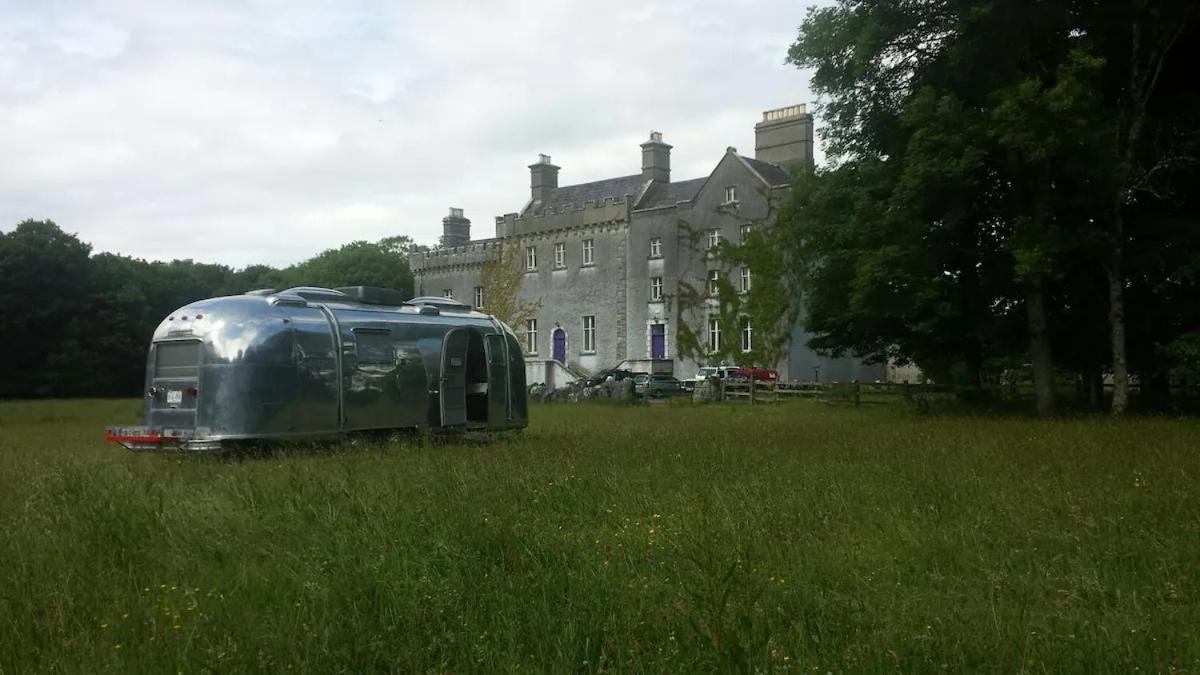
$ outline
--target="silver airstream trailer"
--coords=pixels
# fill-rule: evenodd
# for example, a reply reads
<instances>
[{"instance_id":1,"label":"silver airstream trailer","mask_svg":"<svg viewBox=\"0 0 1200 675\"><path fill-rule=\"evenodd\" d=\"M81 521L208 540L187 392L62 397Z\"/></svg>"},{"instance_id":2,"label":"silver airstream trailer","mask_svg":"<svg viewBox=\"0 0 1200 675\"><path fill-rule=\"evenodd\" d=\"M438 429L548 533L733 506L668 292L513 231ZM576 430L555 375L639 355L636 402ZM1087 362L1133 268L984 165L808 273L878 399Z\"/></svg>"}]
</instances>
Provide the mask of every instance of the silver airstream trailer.
<instances>
[{"instance_id":1,"label":"silver airstream trailer","mask_svg":"<svg viewBox=\"0 0 1200 675\"><path fill-rule=\"evenodd\" d=\"M174 312L157 326L148 354L142 427L109 427L105 438L131 449L217 450L240 441L340 438L349 434L407 429L436 431L512 429L526 427L528 415L523 357L513 331L494 318L449 299L421 297L406 301L394 290L365 287L333 289L300 287L278 292L267 290L194 302Z\"/></svg>"}]
</instances>

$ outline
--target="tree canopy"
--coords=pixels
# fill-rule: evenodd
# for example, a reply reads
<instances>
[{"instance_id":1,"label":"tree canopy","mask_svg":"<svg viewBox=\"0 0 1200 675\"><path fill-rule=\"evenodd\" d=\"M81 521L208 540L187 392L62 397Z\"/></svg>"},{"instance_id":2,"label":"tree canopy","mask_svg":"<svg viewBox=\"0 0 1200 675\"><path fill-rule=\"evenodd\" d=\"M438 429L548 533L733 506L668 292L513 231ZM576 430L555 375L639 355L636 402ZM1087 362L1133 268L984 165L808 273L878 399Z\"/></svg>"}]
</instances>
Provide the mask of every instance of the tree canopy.
<instances>
[{"instance_id":1,"label":"tree canopy","mask_svg":"<svg viewBox=\"0 0 1200 675\"><path fill-rule=\"evenodd\" d=\"M1200 328L1193 305L1182 298L1197 293L1197 168L1197 91L1186 70L1196 54L1195 3L1161 5L1147 2L912 0L884 3L842 0L833 6L811 9L788 55L789 63L813 70L812 86L820 99L830 165L798 179L790 206L779 219L804 297L806 326L821 349L915 362L937 379L980 386L986 381L1032 373L1040 412L1053 410L1055 383L1073 375L1095 392L1106 372L1114 382L1113 410L1124 410L1128 363L1144 384L1170 376L1165 346Z\"/></svg>"},{"instance_id":2,"label":"tree canopy","mask_svg":"<svg viewBox=\"0 0 1200 675\"><path fill-rule=\"evenodd\" d=\"M281 270L260 264L238 270L222 265L199 263L190 260L148 261L109 253L91 254L91 247L49 221L26 220L8 232L0 232L0 344L5 345L6 373L0 380L0 398L128 395L139 391L143 381L146 350L155 326L171 311L196 300L266 288L366 285L393 288L411 298L413 285L406 255L412 244L408 237L391 237L375 243L356 241Z\"/></svg>"}]
</instances>

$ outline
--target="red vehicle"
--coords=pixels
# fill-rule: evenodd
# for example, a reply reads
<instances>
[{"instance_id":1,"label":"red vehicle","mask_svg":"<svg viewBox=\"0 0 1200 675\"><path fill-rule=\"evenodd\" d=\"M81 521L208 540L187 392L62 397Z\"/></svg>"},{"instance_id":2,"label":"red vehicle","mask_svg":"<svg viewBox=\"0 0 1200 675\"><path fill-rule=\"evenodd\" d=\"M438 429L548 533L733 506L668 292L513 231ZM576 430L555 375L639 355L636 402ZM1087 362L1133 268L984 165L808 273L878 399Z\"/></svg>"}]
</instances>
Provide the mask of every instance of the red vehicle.
<instances>
[{"instance_id":1,"label":"red vehicle","mask_svg":"<svg viewBox=\"0 0 1200 675\"><path fill-rule=\"evenodd\" d=\"M773 382L778 381L779 377L778 372L772 369L748 367L740 367L731 374L731 377L743 379L753 379L757 381L762 381Z\"/></svg>"}]
</instances>

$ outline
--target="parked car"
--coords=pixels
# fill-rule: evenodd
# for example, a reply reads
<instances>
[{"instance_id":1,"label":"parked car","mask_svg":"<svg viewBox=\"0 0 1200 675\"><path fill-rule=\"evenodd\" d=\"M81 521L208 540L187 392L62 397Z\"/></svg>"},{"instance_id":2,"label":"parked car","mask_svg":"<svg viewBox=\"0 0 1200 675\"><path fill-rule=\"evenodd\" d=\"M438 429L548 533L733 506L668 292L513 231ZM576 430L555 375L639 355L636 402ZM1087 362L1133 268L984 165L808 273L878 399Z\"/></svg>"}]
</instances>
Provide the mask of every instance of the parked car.
<instances>
[{"instance_id":1,"label":"parked car","mask_svg":"<svg viewBox=\"0 0 1200 675\"><path fill-rule=\"evenodd\" d=\"M652 374L640 373L634 376L634 384L635 394L642 396L659 397L678 393L683 390L680 381L671 375L656 373Z\"/></svg>"},{"instance_id":2,"label":"parked car","mask_svg":"<svg viewBox=\"0 0 1200 675\"><path fill-rule=\"evenodd\" d=\"M584 386L596 386L606 381L610 375L615 381L619 381L633 377L638 374L626 369L612 368L608 368L600 371L584 381Z\"/></svg>"},{"instance_id":3,"label":"parked car","mask_svg":"<svg viewBox=\"0 0 1200 675\"><path fill-rule=\"evenodd\" d=\"M697 383L705 380L710 377L716 377L724 379L734 377L739 368L735 366L706 366L700 368L695 377L682 381L681 385L684 391L693 391Z\"/></svg>"},{"instance_id":4,"label":"parked car","mask_svg":"<svg viewBox=\"0 0 1200 675\"><path fill-rule=\"evenodd\" d=\"M776 382L779 378L778 372L772 369L749 367L737 368L730 376L735 379L741 379L746 380L753 379L757 381L768 382Z\"/></svg>"}]
</instances>

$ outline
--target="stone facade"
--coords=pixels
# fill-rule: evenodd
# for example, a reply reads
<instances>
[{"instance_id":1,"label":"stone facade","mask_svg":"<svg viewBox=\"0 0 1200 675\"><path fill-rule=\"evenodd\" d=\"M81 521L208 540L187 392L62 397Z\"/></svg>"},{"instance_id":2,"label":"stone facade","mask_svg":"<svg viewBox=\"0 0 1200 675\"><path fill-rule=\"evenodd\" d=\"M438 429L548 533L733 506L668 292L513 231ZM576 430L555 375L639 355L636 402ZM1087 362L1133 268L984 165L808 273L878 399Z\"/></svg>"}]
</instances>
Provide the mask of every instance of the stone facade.
<instances>
[{"instance_id":1,"label":"stone facade","mask_svg":"<svg viewBox=\"0 0 1200 675\"><path fill-rule=\"evenodd\" d=\"M680 280L701 288L714 264L703 251L714 232L727 241L739 241L744 223L765 221L773 203L786 197L791 181L788 168L812 163L812 118L802 104L767 112L756 126L756 158L744 157L730 146L708 176L681 181L670 180L670 147L656 131L642 145L641 173L560 188L557 167L546 154L530 166L531 194L522 210L497 217L495 238L470 241L468 220L455 208L445 220L441 247L411 256L417 295L452 296L463 303L476 304L483 263L495 255L501 243L517 246L525 272L521 298L540 303L534 325L512 327L526 339L528 361L557 359L581 375L632 361L637 371L666 366L678 377L691 377L702 363L677 357L679 307L675 306ZM786 357L775 368L787 379L876 380L886 376L881 366L866 366L856 359L820 357L803 345L804 335L795 327ZM703 307L682 315L697 335L708 335ZM736 288L741 279L728 279ZM482 288L485 312L487 290Z\"/></svg>"}]
</instances>

